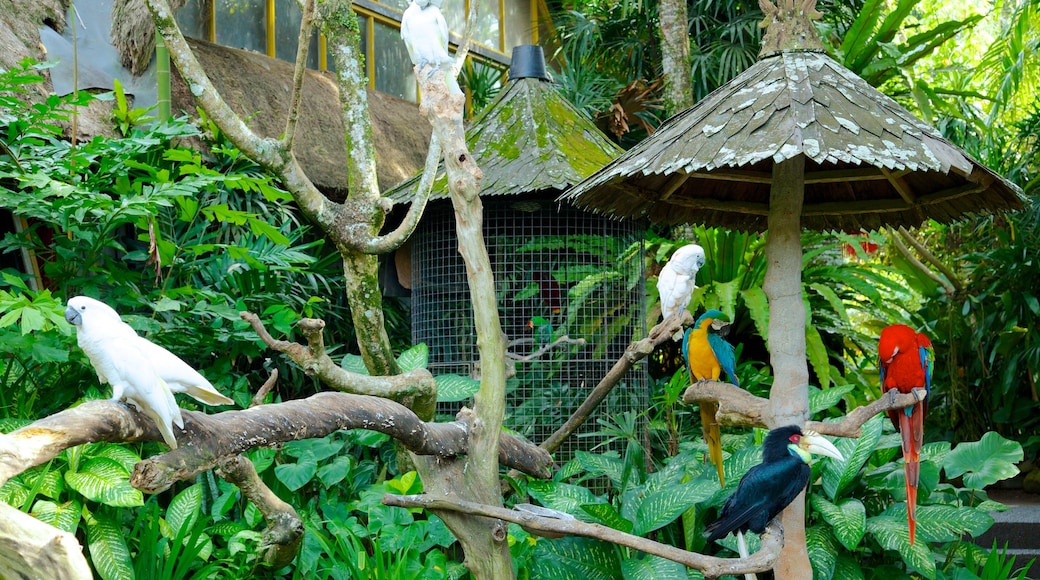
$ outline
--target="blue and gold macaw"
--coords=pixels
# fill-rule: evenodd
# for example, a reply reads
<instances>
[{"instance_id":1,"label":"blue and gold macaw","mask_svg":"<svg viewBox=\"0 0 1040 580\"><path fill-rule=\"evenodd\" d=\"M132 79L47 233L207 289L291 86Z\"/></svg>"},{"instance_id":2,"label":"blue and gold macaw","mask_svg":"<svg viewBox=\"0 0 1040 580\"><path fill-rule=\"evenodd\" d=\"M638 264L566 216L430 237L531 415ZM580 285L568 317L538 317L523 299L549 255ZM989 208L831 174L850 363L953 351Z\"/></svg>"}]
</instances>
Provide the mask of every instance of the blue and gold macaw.
<instances>
[{"instance_id":1,"label":"blue and gold macaw","mask_svg":"<svg viewBox=\"0 0 1040 580\"><path fill-rule=\"evenodd\" d=\"M718 380L724 370L733 384L740 386L735 371L736 365L734 347L719 334L719 330L728 325L728 319L720 310L709 310L698 318L694 325L686 330L682 344L682 352L691 381ZM716 417L718 407L717 403L702 402L700 406L703 433L709 449L709 457L716 466L721 486L725 486L724 477L721 438L721 429Z\"/></svg>"}]
</instances>

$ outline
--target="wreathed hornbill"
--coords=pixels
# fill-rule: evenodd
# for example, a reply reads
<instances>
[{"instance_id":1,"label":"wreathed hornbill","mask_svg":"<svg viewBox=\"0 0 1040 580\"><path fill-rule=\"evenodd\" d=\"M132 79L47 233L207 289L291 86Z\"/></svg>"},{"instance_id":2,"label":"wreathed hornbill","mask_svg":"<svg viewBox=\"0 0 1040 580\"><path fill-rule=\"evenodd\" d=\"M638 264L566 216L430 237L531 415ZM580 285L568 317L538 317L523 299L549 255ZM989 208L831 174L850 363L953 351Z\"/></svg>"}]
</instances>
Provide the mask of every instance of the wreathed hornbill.
<instances>
[{"instance_id":1,"label":"wreathed hornbill","mask_svg":"<svg viewBox=\"0 0 1040 580\"><path fill-rule=\"evenodd\" d=\"M843 461L843 456L830 442L812 431L803 432L798 426L792 425L773 429L766 435L762 449L762 462L748 470L724 505L717 520L706 526L705 533L709 542L719 540L731 532L736 532L741 557L748 557L747 547L742 533L749 530L761 534L768 523L790 504L807 485L811 470L809 463L812 454L824 455Z\"/></svg>"}]
</instances>

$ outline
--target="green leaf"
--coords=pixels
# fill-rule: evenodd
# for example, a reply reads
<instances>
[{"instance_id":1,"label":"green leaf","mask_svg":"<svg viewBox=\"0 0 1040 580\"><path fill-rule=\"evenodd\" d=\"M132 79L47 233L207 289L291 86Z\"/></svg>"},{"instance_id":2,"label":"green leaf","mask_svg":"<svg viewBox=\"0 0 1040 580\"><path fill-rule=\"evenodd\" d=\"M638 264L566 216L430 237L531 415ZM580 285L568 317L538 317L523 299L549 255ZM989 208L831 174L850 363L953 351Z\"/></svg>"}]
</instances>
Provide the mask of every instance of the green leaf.
<instances>
[{"instance_id":1,"label":"green leaf","mask_svg":"<svg viewBox=\"0 0 1040 580\"><path fill-rule=\"evenodd\" d=\"M82 507L80 503L74 500L63 503L57 503L46 500L39 500L33 506L31 514L39 520L71 534L75 534L81 517Z\"/></svg>"},{"instance_id":2,"label":"green leaf","mask_svg":"<svg viewBox=\"0 0 1040 580\"><path fill-rule=\"evenodd\" d=\"M139 454L127 447L115 444L105 444L91 453L96 457L107 457L119 463L128 473L132 472L135 465L142 460Z\"/></svg>"},{"instance_id":3,"label":"green leaf","mask_svg":"<svg viewBox=\"0 0 1040 580\"><path fill-rule=\"evenodd\" d=\"M84 509L84 517L87 529L87 542L93 568L103 580L129 580L135 578L130 552L125 542L122 530L114 519L103 513L92 514Z\"/></svg>"},{"instance_id":4,"label":"green leaf","mask_svg":"<svg viewBox=\"0 0 1040 580\"><path fill-rule=\"evenodd\" d=\"M528 492L539 504L549 508L573 514L579 513L580 507L587 504L604 503L587 488L575 485L550 481L531 482L528 488Z\"/></svg>"},{"instance_id":5,"label":"green leaf","mask_svg":"<svg viewBox=\"0 0 1040 580\"><path fill-rule=\"evenodd\" d=\"M117 507L133 507L143 505L143 497L140 491L130 486L128 472L115 460L104 457L94 457L80 463L78 471L66 471L65 476L66 484L71 488L90 500Z\"/></svg>"},{"instance_id":6,"label":"green leaf","mask_svg":"<svg viewBox=\"0 0 1040 580\"><path fill-rule=\"evenodd\" d=\"M858 476L859 472L866 463L881 437L883 421L880 415L869 419L861 428L861 435L858 439L840 438L834 443L846 461L842 462L832 460L825 463L822 477L824 490L829 498L833 501Z\"/></svg>"},{"instance_id":7,"label":"green leaf","mask_svg":"<svg viewBox=\"0 0 1040 580\"><path fill-rule=\"evenodd\" d=\"M437 402L456 402L468 399L474 395L479 389L480 385L480 381L467 377L453 374L437 375L435 379L437 387Z\"/></svg>"},{"instance_id":8,"label":"green leaf","mask_svg":"<svg viewBox=\"0 0 1040 580\"><path fill-rule=\"evenodd\" d=\"M929 579L936 578L935 563L928 546L921 536L917 536L915 544L911 545L909 541L909 531L904 510L901 519L897 513L886 512L878 516L869 518L867 522L867 530L878 542L882 547L888 550L896 550L908 566L916 570Z\"/></svg>"},{"instance_id":9,"label":"green leaf","mask_svg":"<svg viewBox=\"0 0 1040 580\"><path fill-rule=\"evenodd\" d=\"M332 434L323 438L317 439L308 439L288 442L283 447L282 452L289 456L297 458L308 456L317 461L321 461L339 453L346 444L345 440L335 438Z\"/></svg>"},{"instance_id":10,"label":"green leaf","mask_svg":"<svg viewBox=\"0 0 1040 580\"><path fill-rule=\"evenodd\" d=\"M975 537L979 537L993 525L994 519L983 510L967 506L960 507L944 505L921 505L916 508L917 526L917 536L927 542L948 542L957 540L966 534ZM901 518L906 518L906 509L905 504L896 504L887 509L885 513L889 513Z\"/></svg>"},{"instance_id":11,"label":"green leaf","mask_svg":"<svg viewBox=\"0 0 1040 580\"><path fill-rule=\"evenodd\" d=\"M861 541L866 529L866 509L859 499L852 498L844 500L836 504L832 503L819 494L813 494L811 498L813 507L820 513L825 521L832 526L835 538L846 548L850 551L854 551Z\"/></svg>"},{"instance_id":12,"label":"green leaf","mask_svg":"<svg viewBox=\"0 0 1040 580\"><path fill-rule=\"evenodd\" d=\"M648 533L672 522L690 507L711 497L717 488L713 482L701 479L682 484L671 485L654 492L642 496L637 500L636 525L633 531L635 535L643 536Z\"/></svg>"},{"instance_id":13,"label":"green leaf","mask_svg":"<svg viewBox=\"0 0 1040 580\"><path fill-rule=\"evenodd\" d=\"M286 463L275 466L275 476L291 491L295 491L301 488L305 485L315 476L317 469L317 462L311 457L300 458L296 463Z\"/></svg>"},{"instance_id":14,"label":"green leaf","mask_svg":"<svg viewBox=\"0 0 1040 580\"><path fill-rule=\"evenodd\" d=\"M768 328L769 314L767 297L761 287L753 287L741 291L741 295L748 309L760 337L768 337Z\"/></svg>"},{"instance_id":15,"label":"green leaf","mask_svg":"<svg viewBox=\"0 0 1040 580\"><path fill-rule=\"evenodd\" d=\"M633 523L620 515L614 507L606 503L598 503L594 504L586 504L581 506L582 510L594 518L597 522L614 529L627 533L631 533L633 528Z\"/></svg>"},{"instance_id":16,"label":"green leaf","mask_svg":"<svg viewBox=\"0 0 1040 580\"><path fill-rule=\"evenodd\" d=\"M343 455L338 457L328 464L321 467L317 470L317 475L319 479L326 488L330 488L337 484L350 474L353 468L353 458L348 455Z\"/></svg>"},{"instance_id":17,"label":"green leaf","mask_svg":"<svg viewBox=\"0 0 1040 580\"><path fill-rule=\"evenodd\" d=\"M855 389L855 385L834 386L830 388L822 390L816 387L810 385L809 390L809 394L810 416L814 415L819 412L836 406L842 399L845 395Z\"/></svg>"},{"instance_id":18,"label":"green leaf","mask_svg":"<svg viewBox=\"0 0 1040 580\"><path fill-rule=\"evenodd\" d=\"M703 578L703 575L688 573L687 568L681 564L656 556L648 555L640 558L628 558L621 561L621 569L624 580L689 580L693 578Z\"/></svg>"},{"instance_id":19,"label":"green leaf","mask_svg":"<svg viewBox=\"0 0 1040 580\"><path fill-rule=\"evenodd\" d=\"M619 552L615 547L602 541L576 537L567 537L557 540L538 540L531 562L531 578L550 578L554 580L621 580Z\"/></svg>"},{"instance_id":20,"label":"green leaf","mask_svg":"<svg viewBox=\"0 0 1040 580\"><path fill-rule=\"evenodd\" d=\"M977 442L966 442L958 444L945 458L944 469L948 478L955 478L962 475L966 488L981 489L1002 480L1012 478L1020 472L1015 464L1023 460L1023 450L1019 443L1004 438L995 432L988 432Z\"/></svg>"},{"instance_id":21,"label":"green leaf","mask_svg":"<svg viewBox=\"0 0 1040 580\"><path fill-rule=\"evenodd\" d=\"M809 361L812 365L820 384L820 387L826 389L830 384L830 364L827 349L818 330L815 326L806 325L806 351Z\"/></svg>"},{"instance_id":22,"label":"green leaf","mask_svg":"<svg viewBox=\"0 0 1040 580\"><path fill-rule=\"evenodd\" d=\"M813 578L817 580L829 580L833 577L838 551L838 546L830 530L826 526L816 525L806 529L806 545L810 562L814 571Z\"/></svg>"},{"instance_id":23,"label":"green leaf","mask_svg":"<svg viewBox=\"0 0 1040 580\"><path fill-rule=\"evenodd\" d=\"M201 484L196 483L177 494L171 501L167 509L165 519L171 529L172 537L176 537L183 529L189 530L195 526L202 506L202 488Z\"/></svg>"},{"instance_id":24,"label":"green leaf","mask_svg":"<svg viewBox=\"0 0 1040 580\"><path fill-rule=\"evenodd\" d=\"M341 368L347 371L363 375L368 375L369 373L361 356L352 354L345 354L340 364Z\"/></svg>"},{"instance_id":25,"label":"green leaf","mask_svg":"<svg viewBox=\"0 0 1040 580\"><path fill-rule=\"evenodd\" d=\"M845 554L839 554L836 563L833 577L843 580L864 580L865 578L862 567L856 559Z\"/></svg>"},{"instance_id":26,"label":"green leaf","mask_svg":"<svg viewBox=\"0 0 1040 580\"><path fill-rule=\"evenodd\" d=\"M248 222L251 232L256 235L265 237L277 244L284 246L291 246L291 240L275 227L260 219L249 217Z\"/></svg>"},{"instance_id":27,"label":"green leaf","mask_svg":"<svg viewBox=\"0 0 1040 580\"><path fill-rule=\"evenodd\" d=\"M419 343L404 351L397 360L402 372L408 372L413 370L427 367L428 361L428 349L427 345L423 343Z\"/></svg>"},{"instance_id":28,"label":"green leaf","mask_svg":"<svg viewBox=\"0 0 1040 580\"><path fill-rule=\"evenodd\" d=\"M605 476L610 480L613 485L617 487L621 485L625 466L619 455L615 452L611 452L599 454L582 451L575 452L575 459L581 467L592 476Z\"/></svg>"}]
</instances>

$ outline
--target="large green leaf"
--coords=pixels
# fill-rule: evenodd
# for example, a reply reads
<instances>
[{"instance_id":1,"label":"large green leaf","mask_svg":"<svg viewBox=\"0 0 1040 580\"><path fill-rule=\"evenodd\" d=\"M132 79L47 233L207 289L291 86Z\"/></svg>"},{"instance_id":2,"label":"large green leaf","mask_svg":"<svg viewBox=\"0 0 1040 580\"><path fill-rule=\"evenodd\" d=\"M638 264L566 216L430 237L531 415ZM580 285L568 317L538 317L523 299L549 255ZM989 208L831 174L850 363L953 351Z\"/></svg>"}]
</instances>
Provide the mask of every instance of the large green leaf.
<instances>
[{"instance_id":1,"label":"large green leaf","mask_svg":"<svg viewBox=\"0 0 1040 580\"><path fill-rule=\"evenodd\" d=\"M581 509L586 513L593 517L598 523L626 533L631 533L633 528L633 523L621 516L612 505L606 503L582 504Z\"/></svg>"},{"instance_id":2,"label":"large green leaf","mask_svg":"<svg viewBox=\"0 0 1040 580\"><path fill-rule=\"evenodd\" d=\"M112 444L104 444L98 449L92 451L91 455L98 457L106 457L117 461L129 474L136 464L141 461L140 455L129 448L122 445Z\"/></svg>"},{"instance_id":3,"label":"large green leaf","mask_svg":"<svg viewBox=\"0 0 1040 580\"><path fill-rule=\"evenodd\" d=\"M437 402L456 402L468 399L474 395L480 388L480 382L472 378L454 374L436 375L435 379L437 387Z\"/></svg>"},{"instance_id":4,"label":"large green leaf","mask_svg":"<svg viewBox=\"0 0 1040 580\"><path fill-rule=\"evenodd\" d=\"M568 513L575 514L580 513L582 505L598 503L604 503L587 488L570 484L547 481L531 482L528 488L528 493L543 506Z\"/></svg>"},{"instance_id":5,"label":"large green leaf","mask_svg":"<svg viewBox=\"0 0 1040 580\"><path fill-rule=\"evenodd\" d=\"M841 386L836 386L822 390L813 386L809 387L809 395L810 417L819 412L836 406L842 399L844 395L855 389L855 385L845 385Z\"/></svg>"},{"instance_id":6,"label":"large green leaf","mask_svg":"<svg viewBox=\"0 0 1040 580\"><path fill-rule=\"evenodd\" d=\"M530 571L532 580L621 580L619 553L614 546L598 540L576 537L568 537L556 540L538 540Z\"/></svg>"},{"instance_id":7,"label":"large green leaf","mask_svg":"<svg viewBox=\"0 0 1040 580\"><path fill-rule=\"evenodd\" d=\"M176 537L184 527L190 530L196 524L202 505L202 488L201 484L196 483L177 494L171 501L167 509L165 519L171 530L172 537Z\"/></svg>"},{"instance_id":8,"label":"large green leaf","mask_svg":"<svg viewBox=\"0 0 1040 580\"><path fill-rule=\"evenodd\" d=\"M397 362L402 372L408 372L413 370L427 367L428 361L428 346L424 343L419 343L406 350L398 357Z\"/></svg>"},{"instance_id":9,"label":"large green leaf","mask_svg":"<svg viewBox=\"0 0 1040 580\"><path fill-rule=\"evenodd\" d=\"M928 546L921 536L917 536L915 544L911 545L909 541L909 531L904 511L901 519L897 513L886 512L878 516L868 518L867 525L867 530L878 542L882 547L888 550L896 550L907 565L931 580L935 580L935 562Z\"/></svg>"},{"instance_id":10,"label":"large green leaf","mask_svg":"<svg viewBox=\"0 0 1040 580\"><path fill-rule=\"evenodd\" d=\"M757 286L740 291L741 295L754 323L760 337L768 337L768 323L769 319L768 300L762 288Z\"/></svg>"},{"instance_id":11,"label":"large green leaf","mask_svg":"<svg viewBox=\"0 0 1040 580\"><path fill-rule=\"evenodd\" d=\"M963 475L964 485L969 488L980 489L1002 480L1012 478L1020 472L1015 464L1023 460L1023 450L1019 443L1004 438L995 432L988 432L977 442L965 442L958 445L945 457L944 469L948 478L954 478Z\"/></svg>"},{"instance_id":12,"label":"large green leaf","mask_svg":"<svg viewBox=\"0 0 1040 580\"><path fill-rule=\"evenodd\" d=\"M818 329L811 325L806 325L806 350L808 358L816 374L821 388L826 389L830 384L830 366L827 348L824 344Z\"/></svg>"},{"instance_id":13,"label":"large green leaf","mask_svg":"<svg viewBox=\"0 0 1040 580\"><path fill-rule=\"evenodd\" d=\"M317 463L313 457L307 456L294 463L286 463L275 466L275 475L284 485L292 491L296 491L308 483L315 475L317 471Z\"/></svg>"},{"instance_id":14,"label":"large green leaf","mask_svg":"<svg viewBox=\"0 0 1040 580\"><path fill-rule=\"evenodd\" d=\"M704 480L695 480L682 484L676 484L640 497L637 502L634 534L642 536L675 520L688 508L711 497L716 488L711 481Z\"/></svg>"},{"instance_id":15,"label":"large green leaf","mask_svg":"<svg viewBox=\"0 0 1040 580\"><path fill-rule=\"evenodd\" d=\"M843 580L864 580L865 576L860 562L846 554L839 554L836 563L834 571L834 577Z\"/></svg>"},{"instance_id":16,"label":"large green leaf","mask_svg":"<svg viewBox=\"0 0 1040 580\"><path fill-rule=\"evenodd\" d=\"M77 529L81 517L82 507L80 503L74 500L63 503L57 503L45 500L38 500L33 507L31 513L34 517L63 531L74 534Z\"/></svg>"},{"instance_id":17,"label":"large green leaf","mask_svg":"<svg viewBox=\"0 0 1040 580\"><path fill-rule=\"evenodd\" d=\"M655 556L647 556L639 558L628 558L621 561L621 569L624 580L689 580L693 578L704 578L699 574L693 575L689 574L685 566L676 562Z\"/></svg>"},{"instance_id":18,"label":"large green leaf","mask_svg":"<svg viewBox=\"0 0 1040 580\"><path fill-rule=\"evenodd\" d=\"M617 453L610 453L598 454L581 451L575 453L575 461L591 475L596 476L606 476L615 487L620 486L624 470L624 463Z\"/></svg>"},{"instance_id":19,"label":"large green leaf","mask_svg":"<svg viewBox=\"0 0 1040 580\"><path fill-rule=\"evenodd\" d=\"M806 544L809 557L813 570L813 578L819 580L831 580L833 576L839 547L830 529L825 526L817 525L806 529Z\"/></svg>"},{"instance_id":20,"label":"large green leaf","mask_svg":"<svg viewBox=\"0 0 1040 580\"><path fill-rule=\"evenodd\" d=\"M71 488L90 500L117 507L133 507L143 505L143 496L140 491L130 486L128 473L117 461L104 457L93 457L81 463L77 471L66 471L65 476L66 484Z\"/></svg>"},{"instance_id":21,"label":"large green leaf","mask_svg":"<svg viewBox=\"0 0 1040 580\"><path fill-rule=\"evenodd\" d=\"M103 580L133 580L135 576L129 550L125 542L122 531L119 525L114 519L103 513L97 513L93 514L84 509L83 516L86 523L88 548L94 569Z\"/></svg>"},{"instance_id":22,"label":"large green leaf","mask_svg":"<svg viewBox=\"0 0 1040 580\"><path fill-rule=\"evenodd\" d=\"M880 438L883 424L881 416L875 416L866 422L861 429L861 436L857 439L841 438L834 444L845 458L844 462L830 461L825 464L822 478L824 491L831 500L835 500L850 483L855 480L859 472L866 463Z\"/></svg>"},{"instance_id":23,"label":"large green leaf","mask_svg":"<svg viewBox=\"0 0 1040 580\"><path fill-rule=\"evenodd\" d=\"M959 507L944 505L921 505L916 508L917 528L917 536L927 542L948 542L957 540L966 534L975 537L979 537L991 527L994 521L992 517L983 510L965 506ZM887 509L885 513L890 513L901 518L906 518L906 509L905 504L896 504Z\"/></svg>"},{"instance_id":24,"label":"large green leaf","mask_svg":"<svg viewBox=\"0 0 1040 580\"><path fill-rule=\"evenodd\" d=\"M854 551L861 541L866 529L866 509L860 500L853 498L846 499L835 504L830 502L819 494L812 494L811 499L813 507L820 513L825 521L832 526L835 538L850 551Z\"/></svg>"}]
</instances>

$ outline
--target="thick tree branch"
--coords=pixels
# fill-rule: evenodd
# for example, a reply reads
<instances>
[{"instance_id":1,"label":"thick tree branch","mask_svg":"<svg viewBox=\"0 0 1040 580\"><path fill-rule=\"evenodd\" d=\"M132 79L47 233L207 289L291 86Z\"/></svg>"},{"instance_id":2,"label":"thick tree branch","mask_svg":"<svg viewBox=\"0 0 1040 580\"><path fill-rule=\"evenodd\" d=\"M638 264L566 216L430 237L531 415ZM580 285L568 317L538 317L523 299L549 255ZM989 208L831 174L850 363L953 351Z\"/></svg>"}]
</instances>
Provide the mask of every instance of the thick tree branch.
<instances>
[{"instance_id":1,"label":"thick tree branch","mask_svg":"<svg viewBox=\"0 0 1040 580\"><path fill-rule=\"evenodd\" d=\"M384 398L327 392L304 399L213 414L182 410L186 429L176 433L181 446L176 450L144 460L135 467L131 483L143 491L154 493L164 490L174 483L216 466L218 461L256 447L273 445L281 442L325 436L339 429L365 428L389 434L414 454L448 458L467 453L472 422L465 414L452 423L425 423L404 406ZM25 470L48 461L67 448L90 442L163 441L153 421L130 406L106 400L95 400L46 417L6 435L0 434L0 485ZM552 461L549 454L514 436L503 434L498 459L503 464L538 478L549 477Z\"/></svg>"},{"instance_id":2,"label":"thick tree branch","mask_svg":"<svg viewBox=\"0 0 1040 580\"><path fill-rule=\"evenodd\" d=\"M74 535L60 530L0 501L0 578L20 579L25 578L49 578L65 580L91 580L93 577L82 548Z\"/></svg>"},{"instance_id":3,"label":"thick tree branch","mask_svg":"<svg viewBox=\"0 0 1040 580\"><path fill-rule=\"evenodd\" d=\"M264 516L268 523L261 540L261 561L270 568L277 569L288 565L295 558L303 538L303 523L293 507L282 500L267 487L259 477L252 462L241 455L221 459L217 471L218 475L239 488L245 498L252 502Z\"/></svg>"},{"instance_id":4,"label":"thick tree branch","mask_svg":"<svg viewBox=\"0 0 1040 580\"><path fill-rule=\"evenodd\" d=\"M702 571L708 579L724 575L767 571L772 568L783 544L783 536L776 519L770 523L761 537L761 549L746 559L725 559L686 551L679 548L622 532L602 525L575 520L546 517L527 512L464 501L449 500L423 495L404 496L388 494L383 497L384 505L412 508L417 507L432 511L453 511L514 522L533 533L537 532L549 536L574 535L599 539L661 557Z\"/></svg>"},{"instance_id":5,"label":"thick tree branch","mask_svg":"<svg viewBox=\"0 0 1040 580\"><path fill-rule=\"evenodd\" d=\"M698 404L702 402L716 402L720 405L716 415L721 425L741 426L767 428L770 424L770 405L768 400L754 395L743 389L732 384L718 381L697 381L687 388L682 397L683 401L688 404Z\"/></svg>"},{"instance_id":6,"label":"thick tree branch","mask_svg":"<svg viewBox=\"0 0 1040 580\"><path fill-rule=\"evenodd\" d=\"M302 99L303 84L307 67L307 58L315 16L315 0L304 0L302 10L302 19L299 33L297 54L293 79L293 85L289 111L287 117L286 127L282 141L282 145L286 151L292 151L294 143Z\"/></svg>"},{"instance_id":7,"label":"thick tree branch","mask_svg":"<svg viewBox=\"0 0 1040 580\"><path fill-rule=\"evenodd\" d=\"M684 324L692 323L692 316L686 310L680 318L675 316L663 321L652 329L646 338L631 343L622 356L612 367L563 425L539 446L551 453L559 449L563 442L591 417L593 412L617 385L627 372L640 360L647 357L657 346L671 339L674 332L681 331Z\"/></svg>"}]
</instances>

